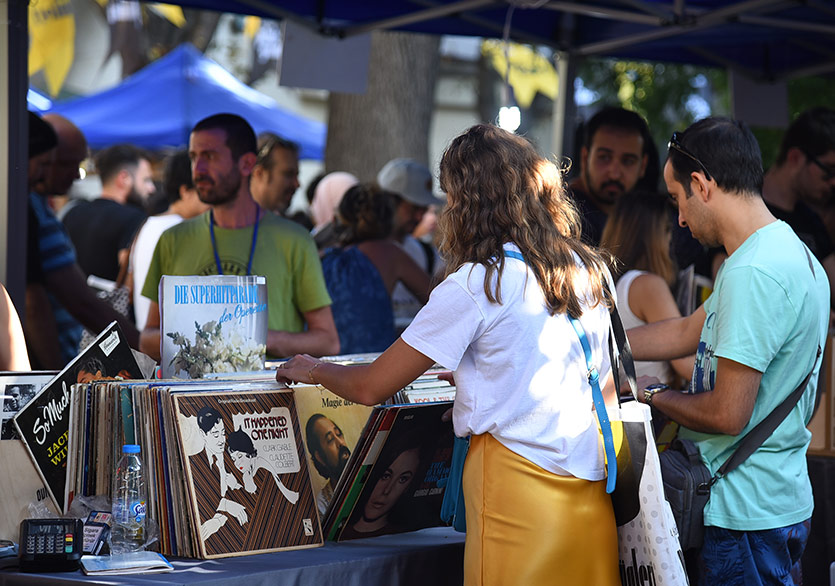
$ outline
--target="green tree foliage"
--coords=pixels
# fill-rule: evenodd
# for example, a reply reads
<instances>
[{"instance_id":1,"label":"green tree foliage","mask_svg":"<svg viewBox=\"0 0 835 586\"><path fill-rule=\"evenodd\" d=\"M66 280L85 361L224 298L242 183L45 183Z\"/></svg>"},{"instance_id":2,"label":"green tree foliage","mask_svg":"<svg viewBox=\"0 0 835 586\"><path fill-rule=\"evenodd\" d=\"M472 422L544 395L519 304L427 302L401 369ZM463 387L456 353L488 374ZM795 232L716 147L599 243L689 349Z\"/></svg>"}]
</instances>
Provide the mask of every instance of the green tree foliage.
<instances>
[{"instance_id":1,"label":"green tree foliage","mask_svg":"<svg viewBox=\"0 0 835 586\"><path fill-rule=\"evenodd\" d=\"M813 107L820 106L833 107L832 98L835 93L835 79L819 77L808 77L790 80L787 84L789 111L789 122L793 121L801 112ZM776 160L784 129L754 127L752 129L760 145L764 167L767 168Z\"/></svg>"},{"instance_id":2,"label":"green tree foliage","mask_svg":"<svg viewBox=\"0 0 835 586\"><path fill-rule=\"evenodd\" d=\"M672 132L683 129L704 115L704 111L694 107L694 101L706 105L710 115L729 115L730 101L727 76L724 70L702 67L656 62L619 61L614 59L590 58L579 65L577 74L585 88L593 92L597 98L588 106L593 112L605 105L618 105L641 114L647 121L662 158L666 150L666 145Z\"/></svg>"},{"instance_id":3,"label":"green tree foliage","mask_svg":"<svg viewBox=\"0 0 835 586\"><path fill-rule=\"evenodd\" d=\"M727 71L720 69L655 62L642 62L620 61L613 59L589 58L578 66L578 75L584 87L595 94L595 100L588 106L592 112L604 105L618 105L637 112L647 120L661 157L665 154L666 144L673 131L684 129L704 114L692 108L691 101L698 97L705 100L710 115L731 116L731 101ZM806 109L817 106L832 107L831 96L835 95L835 79L820 77L808 77L787 81L790 122ZM770 166L777 156L784 129L759 127L751 127L761 147L764 167Z\"/></svg>"}]
</instances>

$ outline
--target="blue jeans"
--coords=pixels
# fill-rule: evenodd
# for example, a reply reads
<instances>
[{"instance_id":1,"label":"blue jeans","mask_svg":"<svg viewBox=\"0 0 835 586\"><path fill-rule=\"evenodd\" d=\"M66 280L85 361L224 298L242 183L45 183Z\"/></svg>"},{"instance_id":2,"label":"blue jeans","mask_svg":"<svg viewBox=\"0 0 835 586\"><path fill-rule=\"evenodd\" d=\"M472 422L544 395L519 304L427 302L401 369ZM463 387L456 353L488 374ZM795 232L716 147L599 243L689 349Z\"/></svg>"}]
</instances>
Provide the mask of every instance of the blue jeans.
<instances>
[{"instance_id":1,"label":"blue jeans","mask_svg":"<svg viewBox=\"0 0 835 586\"><path fill-rule=\"evenodd\" d=\"M704 541L699 556L699 586L753 586L780 585L793 586L802 584L802 577L800 560L808 539L811 523L811 519L797 524L777 529L754 531L739 531L710 526L705 527Z\"/></svg>"}]
</instances>

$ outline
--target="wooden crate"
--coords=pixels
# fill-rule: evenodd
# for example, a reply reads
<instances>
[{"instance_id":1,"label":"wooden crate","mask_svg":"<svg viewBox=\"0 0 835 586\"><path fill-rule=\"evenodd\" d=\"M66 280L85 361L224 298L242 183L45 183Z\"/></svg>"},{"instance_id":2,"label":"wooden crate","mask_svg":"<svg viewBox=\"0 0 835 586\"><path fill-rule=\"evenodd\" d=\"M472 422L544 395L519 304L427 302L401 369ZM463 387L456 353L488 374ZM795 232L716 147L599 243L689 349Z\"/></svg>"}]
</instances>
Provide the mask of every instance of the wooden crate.
<instances>
[{"instance_id":1,"label":"wooden crate","mask_svg":"<svg viewBox=\"0 0 835 586\"><path fill-rule=\"evenodd\" d=\"M823 391L818 409L807 427L813 435L808 450L808 455L835 457L835 407L835 366L835 355L833 355L833 344L835 344L835 336L829 336L826 344L821 371L821 377L823 377Z\"/></svg>"}]
</instances>

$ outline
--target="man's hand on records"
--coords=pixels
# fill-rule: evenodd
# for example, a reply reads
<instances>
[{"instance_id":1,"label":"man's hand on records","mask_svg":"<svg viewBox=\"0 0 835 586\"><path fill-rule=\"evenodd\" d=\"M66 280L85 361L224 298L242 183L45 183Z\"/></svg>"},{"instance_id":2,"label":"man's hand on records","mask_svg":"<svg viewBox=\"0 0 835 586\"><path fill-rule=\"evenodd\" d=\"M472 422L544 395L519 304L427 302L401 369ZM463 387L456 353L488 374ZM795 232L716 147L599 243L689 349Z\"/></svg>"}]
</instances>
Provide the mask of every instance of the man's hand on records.
<instances>
[{"instance_id":1,"label":"man's hand on records","mask_svg":"<svg viewBox=\"0 0 835 586\"><path fill-rule=\"evenodd\" d=\"M219 502L218 511L223 511L231 515L243 526L248 521L248 517L244 506L236 502L224 498Z\"/></svg>"}]
</instances>

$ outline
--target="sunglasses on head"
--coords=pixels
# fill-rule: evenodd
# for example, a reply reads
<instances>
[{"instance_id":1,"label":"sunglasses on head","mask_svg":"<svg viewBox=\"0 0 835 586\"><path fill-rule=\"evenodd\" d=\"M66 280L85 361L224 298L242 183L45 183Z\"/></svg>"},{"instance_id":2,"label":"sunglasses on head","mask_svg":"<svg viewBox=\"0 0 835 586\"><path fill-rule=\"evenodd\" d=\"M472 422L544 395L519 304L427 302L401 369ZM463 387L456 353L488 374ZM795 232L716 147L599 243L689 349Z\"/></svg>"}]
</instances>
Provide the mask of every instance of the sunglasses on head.
<instances>
[{"instance_id":1,"label":"sunglasses on head","mask_svg":"<svg viewBox=\"0 0 835 586\"><path fill-rule=\"evenodd\" d=\"M692 160L696 163L704 173L706 179L711 181L711 176L704 163L684 147L681 143L681 133L677 132L674 132L668 144L668 150L673 149Z\"/></svg>"},{"instance_id":2,"label":"sunglasses on head","mask_svg":"<svg viewBox=\"0 0 835 586\"><path fill-rule=\"evenodd\" d=\"M256 164L263 165L270 160L272 152L278 149L283 149L298 155L298 145L286 139L276 136L268 136L256 153Z\"/></svg>"},{"instance_id":3,"label":"sunglasses on head","mask_svg":"<svg viewBox=\"0 0 835 586\"><path fill-rule=\"evenodd\" d=\"M258 164L262 164L269 159L273 150L276 146L277 142L275 139L269 138L264 143L258 150L256 159Z\"/></svg>"}]
</instances>

